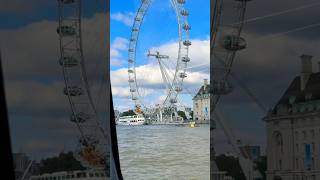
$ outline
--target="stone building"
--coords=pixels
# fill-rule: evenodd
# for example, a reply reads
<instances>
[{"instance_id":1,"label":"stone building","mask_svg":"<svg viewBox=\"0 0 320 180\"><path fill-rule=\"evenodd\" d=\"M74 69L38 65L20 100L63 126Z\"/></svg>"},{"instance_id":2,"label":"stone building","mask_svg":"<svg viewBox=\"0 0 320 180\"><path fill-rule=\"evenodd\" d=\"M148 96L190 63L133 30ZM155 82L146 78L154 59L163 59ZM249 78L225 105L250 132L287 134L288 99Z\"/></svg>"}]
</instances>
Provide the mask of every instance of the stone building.
<instances>
[{"instance_id":1,"label":"stone building","mask_svg":"<svg viewBox=\"0 0 320 180\"><path fill-rule=\"evenodd\" d=\"M198 92L193 98L193 119L198 123L209 123L210 115L210 100L209 87L208 80L206 79L204 79L204 83L201 87Z\"/></svg>"},{"instance_id":2,"label":"stone building","mask_svg":"<svg viewBox=\"0 0 320 180\"><path fill-rule=\"evenodd\" d=\"M302 66L300 75L295 77L281 98L276 105L267 115L264 119L267 125L267 180L320 180L320 72L314 73L312 71L312 56L306 55L301 55L301 62Z\"/></svg>"},{"instance_id":3,"label":"stone building","mask_svg":"<svg viewBox=\"0 0 320 180\"><path fill-rule=\"evenodd\" d=\"M15 175L17 179L20 179L22 176L24 172L27 168L30 162L29 158L26 154L22 153L13 153L13 157L14 165Z\"/></svg>"}]
</instances>

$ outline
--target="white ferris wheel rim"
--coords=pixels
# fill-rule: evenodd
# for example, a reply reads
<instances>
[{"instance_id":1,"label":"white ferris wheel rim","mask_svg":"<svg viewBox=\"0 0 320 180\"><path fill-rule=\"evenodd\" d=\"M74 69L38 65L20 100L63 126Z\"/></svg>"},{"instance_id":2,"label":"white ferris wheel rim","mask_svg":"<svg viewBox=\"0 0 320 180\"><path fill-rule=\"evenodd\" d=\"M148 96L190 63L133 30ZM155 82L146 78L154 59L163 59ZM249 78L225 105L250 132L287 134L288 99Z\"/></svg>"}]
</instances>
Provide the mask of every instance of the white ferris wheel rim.
<instances>
[{"instance_id":1,"label":"white ferris wheel rim","mask_svg":"<svg viewBox=\"0 0 320 180\"><path fill-rule=\"evenodd\" d=\"M174 10L175 11L178 25L179 38L178 42L179 46L178 50L177 55L176 65L174 75L172 79L172 85L167 94L165 100L161 103L161 106L171 107L177 102L177 98L178 94L182 91L182 85L183 81L186 76L186 72L187 64L190 60L189 55L189 47L191 43L189 39L189 31L191 28L189 25L187 18L190 13L184 8L185 0L171 0L171 5ZM132 28L131 36L129 41L128 58L128 80L130 89L131 97L134 102L136 107L143 107L147 112L148 106L144 102L143 96L141 95L140 90L141 88L137 81L136 60L136 49L139 38L140 27L143 22L143 19L147 12L149 7L152 3L153 0L142 0L141 4L136 14Z\"/></svg>"},{"instance_id":2,"label":"white ferris wheel rim","mask_svg":"<svg viewBox=\"0 0 320 180\"><path fill-rule=\"evenodd\" d=\"M59 60L62 70L65 86L64 93L67 97L71 110L70 120L76 125L80 133L79 141L75 156L84 166L91 167L100 167L104 168L107 162L91 163L94 161L88 161L79 154L85 146L82 144L95 144L97 147L96 157L102 158L107 158L108 150L106 147L110 147L110 132L103 130L101 119L100 119L92 96L87 74L87 68L85 64L86 60L84 56L82 41L82 21L84 17L81 12L81 0L58 0L59 6L59 22L57 32L59 36L60 46L60 60ZM66 16L63 12L70 11L71 13Z\"/></svg>"}]
</instances>

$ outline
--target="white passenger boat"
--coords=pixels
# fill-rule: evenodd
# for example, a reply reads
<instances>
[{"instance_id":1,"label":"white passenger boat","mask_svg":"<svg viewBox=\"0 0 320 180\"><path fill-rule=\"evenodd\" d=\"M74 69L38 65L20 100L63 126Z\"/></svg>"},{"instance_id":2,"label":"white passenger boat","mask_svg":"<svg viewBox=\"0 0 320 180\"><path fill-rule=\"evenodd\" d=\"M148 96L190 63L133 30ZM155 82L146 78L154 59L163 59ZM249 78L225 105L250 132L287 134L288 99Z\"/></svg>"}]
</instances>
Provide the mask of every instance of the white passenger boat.
<instances>
[{"instance_id":1,"label":"white passenger boat","mask_svg":"<svg viewBox=\"0 0 320 180\"><path fill-rule=\"evenodd\" d=\"M76 171L65 171L50 173L39 175L32 176L28 179L31 180L66 180L70 179L75 180L110 180L110 177L106 177L105 172L101 170L100 171L94 170L78 170Z\"/></svg>"},{"instance_id":2,"label":"white passenger boat","mask_svg":"<svg viewBox=\"0 0 320 180\"><path fill-rule=\"evenodd\" d=\"M123 116L118 119L117 124L118 125L142 125L146 124L146 119L142 116L144 115L136 115L132 116Z\"/></svg>"}]
</instances>

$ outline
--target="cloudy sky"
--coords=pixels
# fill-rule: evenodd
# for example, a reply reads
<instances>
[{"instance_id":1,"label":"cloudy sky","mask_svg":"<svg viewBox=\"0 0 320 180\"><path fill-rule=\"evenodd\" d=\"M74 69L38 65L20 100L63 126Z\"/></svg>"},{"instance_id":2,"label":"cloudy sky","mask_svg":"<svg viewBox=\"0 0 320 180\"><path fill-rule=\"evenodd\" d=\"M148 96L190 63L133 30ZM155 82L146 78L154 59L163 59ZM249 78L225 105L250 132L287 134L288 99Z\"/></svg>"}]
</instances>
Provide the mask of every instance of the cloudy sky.
<instances>
[{"instance_id":1,"label":"cloudy sky","mask_svg":"<svg viewBox=\"0 0 320 180\"><path fill-rule=\"evenodd\" d=\"M9 111L10 123L12 142L14 152L26 152L33 158L39 159L39 158L56 154L63 151L74 150L79 132L72 122L70 122L70 108L66 96L63 95L64 82L61 67L58 62L60 57L59 46L59 38L56 32L58 24L58 6L57 1L32 0L27 2L22 0L7 1L0 0L0 47L2 51L5 82L6 95ZM107 60L105 59L102 64L98 64L96 60L107 57L108 51L104 45L108 42L107 35L107 15L104 9L107 6L96 6L104 1L94 1L97 3L89 3L85 1L85 8L83 12L83 31L84 35L83 42L85 56L93 63L87 63L89 80L93 92L103 89L99 87L98 77L103 77L107 78ZM92 98L98 99L98 95Z\"/></svg>"},{"instance_id":2,"label":"cloudy sky","mask_svg":"<svg viewBox=\"0 0 320 180\"><path fill-rule=\"evenodd\" d=\"M158 51L162 54L170 56L167 61L171 68L175 68L178 51L178 27L175 12L171 6L170 1L160 1L154 0L144 19L139 37L137 53L136 67L137 81L143 92L142 102L148 106L161 103L166 96L165 85L161 77L160 67L154 58L147 58L148 49L152 52ZM136 0L130 1L121 0L119 1L111 1L110 11L111 23L111 35L110 39L111 47L111 77L112 89L115 106L118 110L123 110L132 109L134 106L130 96L127 71L128 67L127 61L128 59L128 40L131 34L131 28L135 14L139 6L140 1ZM179 97L180 103L191 108L192 104L192 97L196 92L202 83L204 78L209 78L209 35L209 23L210 17L209 0L202 0L198 1L187 1L185 7L190 13L188 21L192 28L190 35L192 43L190 50L190 55L191 61L188 65L187 73L188 77L184 81L184 85L185 89Z\"/></svg>"},{"instance_id":3,"label":"cloudy sky","mask_svg":"<svg viewBox=\"0 0 320 180\"><path fill-rule=\"evenodd\" d=\"M56 1L46 0L10 0L0 0L0 46L2 50L5 77L6 93L10 114L10 125L14 151L21 151L26 152L35 157L53 154L68 149L72 149L74 144L66 142L74 142L78 133L72 124L68 121L70 110L66 99L62 93L64 85L60 67L58 63L59 55L59 44L56 32L58 14ZM238 53L232 71L255 95L266 107L270 108L275 104L292 80L300 71L300 61L299 56L304 53L313 55L314 71L318 71L315 64L320 60L319 43L320 3L316 0L271 0L267 1L256 0L248 2L246 18L251 20L245 24L242 35L247 40L248 48ZM111 40L111 75L114 96L117 108L133 107L128 97L127 70L127 40L130 36L130 27L134 13L140 1L136 0L132 1L114 0L111 4ZM221 110L237 135L243 139L244 143L259 144L265 147L265 125L261 119L265 114L246 94L238 85L238 82L231 79L235 88L233 93L223 98L220 105ZM191 61L189 75L186 81L187 88L197 87L202 83L202 79L208 76L208 70L202 66L194 67L208 63L209 12L207 0L189 0L186 6L190 12L190 17L189 21L192 26L191 37L193 44L190 50ZM144 56L147 49L154 48L160 49L169 54L173 52L177 37L176 32L170 27L176 27L174 15L167 2L154 0L157 6L152 6L144 24L139 47L139 56ZM89 10L85 13L88 24L96 18L102 17L97 12L90 10L94 5L90 4L85 5ZM190 96L185 94L184 103L190 104ZM226 141L222 136L216 140L222 144ZM152 61L146 61L145 66L152 66ZM138 64L143 70L144 64Z\"/></svg>"},{"instance_id":4,"label":"cloudy sky","mask_svg":"<svg viewBox=\"0 0 320 180\"><path fill-rule=\"evenodd\" d=\"M230 94L222 98L219 107L229 124L234 130L236 135L241 138L245 144L258 144L265 148L265 124L261 119L265 116L265 112L258 106L239 85L239 81L247 87L266 108L272 108L279 99L293 79L300 73L300 57L303 53L313 55L314 72L318 71L319 52L317 49L319 46L320 14L319 16L320 4L317 0L308 0L304 1L296 0L274 0L264 1L257 0L248 2L244 27L242 33L247 42L247 49L238 52L232 70L237 80L230 78L235 90ZM219 151L221 152L226 150L225 146L218 146ZM218 140L220 143L225 142L225 138L219 136ZM231 7L225 7L226 11ZM220 130L217 134L222 134Z\"/></svg>"}]
</instances>

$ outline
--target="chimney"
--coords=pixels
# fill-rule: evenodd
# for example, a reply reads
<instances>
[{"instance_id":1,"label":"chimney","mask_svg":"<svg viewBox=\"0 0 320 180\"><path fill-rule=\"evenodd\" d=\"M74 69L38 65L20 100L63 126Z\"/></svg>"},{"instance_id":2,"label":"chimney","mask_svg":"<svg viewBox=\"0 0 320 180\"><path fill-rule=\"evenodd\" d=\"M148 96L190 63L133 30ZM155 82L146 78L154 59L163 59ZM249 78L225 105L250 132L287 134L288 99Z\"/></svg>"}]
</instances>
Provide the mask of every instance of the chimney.
<instances>
[{"instance_id":1,"label":"chimney","mask_svg":"<svg viewBox=\"0 0 320 180\"><path fill-rule=\"evenodd\" d=\"M206 90L208 85L208 79L204 79L204 90Z\"/></svg>"},{"instance_id":2,"label":"chimney","mask_svg":"<svg viewBox=\"0 0 320 180\"><path fill-rule=\"evenodd\" d=\"M303 54L301 57L301 67L300 84L301 85L300 88L302 92L305 88L307 84L309 78L312 73L312 58L313 56Z\"/></svg>"}]
</instances>

